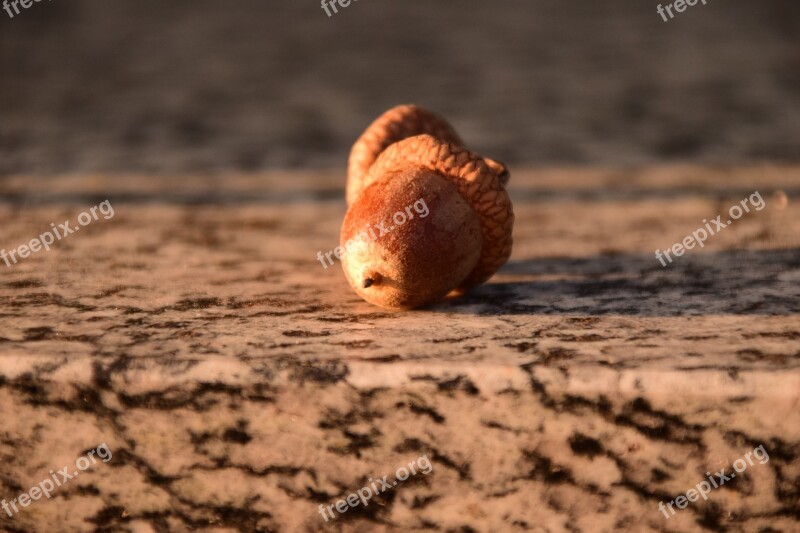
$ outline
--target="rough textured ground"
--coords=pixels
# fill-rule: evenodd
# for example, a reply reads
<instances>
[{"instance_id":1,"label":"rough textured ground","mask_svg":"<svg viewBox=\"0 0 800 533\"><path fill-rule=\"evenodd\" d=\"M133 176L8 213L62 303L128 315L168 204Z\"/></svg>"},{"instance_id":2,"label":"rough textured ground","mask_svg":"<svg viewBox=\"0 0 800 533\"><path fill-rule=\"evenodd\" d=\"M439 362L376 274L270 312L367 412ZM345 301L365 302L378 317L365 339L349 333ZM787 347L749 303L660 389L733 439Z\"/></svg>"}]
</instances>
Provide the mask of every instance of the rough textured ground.
<instances>
[{"instance_id":1,"label":"rough textured ground","mask_svg":"<svg viewBox=\"0 0 800 533\"><path fill-rule=\"evenodd\" d=\"M114 452L112 461L95 465L59 489L50 500L36 501L12 519L0 510L0 529L13 532L51 530L90 531L568 531L793 531L800 527L800 206L800 168L767 166L740 168L655 167L637 170L516 170L510 188L517 216L513 259L492 281L464 298L414 312L392 313L368 305L352 294L339 267L323 269L314 256L335 246L344 209L343 177L337 173L276 173L214 177L77 174L53 180L31 176L8 177L0 182L0 246L9 250L108 198L115 212L9 269L0 263L0 497L10 500L103 442ZM750 213L664 269L653 256L757 189L767 207ZM411 477L374 500L325 524L317 510L424 455L431 459L432 473ZM657 507L691 488L761 444L770 456L667 521Z\"/></svg>"},{"instance_id":2,"label":"rough textured ground","mask_svg":"<svg viewBox=\"0 0 800 533\"><path fill-rule=\"evenodd\" d=\"M710 0L665 23L655 11L658 3L632 0L507 0L497 1L361 0L329 20L316 0L238 0L235 5L220 0L129 1L59 0L37 4L11 20L0 10L0 173L96 171L173 173L296 167L344 168L347 151L367 123L390 106L416 102L446 115L477 151L515 164L638 164L678 160L727 164L757 161L799 162L800 148L800 4L795 0Z\"/></svg>"},{"instance_id":3,"label":"rough textured ground","mask_svg":"<svg viewBox=\"0 0 800 533\"><path fill-rule=\"evenodd\" d=\"M0 531L248 532L253 531L797 531L800 527L800 105L800 4L795 0L711 0L664 24L650 2L360 0L328 20L317 1L41 1L11 20L0 10L0 250L13 248L108 198L116 212L8 269L0 258L0 504L10 501L104 442L114 454L11 518L0 508ZM514 255L496 277L464 298L408 313L389 313L358 300L337 268L323 269L315 255L335 248L344 208L343 173L312 169L344 169L349 145L372 119L390 106L413 101L444 114L476 150L514 165L510 190L517 214ZM766 203L664 269L653 256L758 189ZM319 509L423 456L433 468L326 523ZM667 521L657 507L672 500L762 444L769 456ZM713 166L662 166L667 161Z\"/></svg>"}]
</instances>

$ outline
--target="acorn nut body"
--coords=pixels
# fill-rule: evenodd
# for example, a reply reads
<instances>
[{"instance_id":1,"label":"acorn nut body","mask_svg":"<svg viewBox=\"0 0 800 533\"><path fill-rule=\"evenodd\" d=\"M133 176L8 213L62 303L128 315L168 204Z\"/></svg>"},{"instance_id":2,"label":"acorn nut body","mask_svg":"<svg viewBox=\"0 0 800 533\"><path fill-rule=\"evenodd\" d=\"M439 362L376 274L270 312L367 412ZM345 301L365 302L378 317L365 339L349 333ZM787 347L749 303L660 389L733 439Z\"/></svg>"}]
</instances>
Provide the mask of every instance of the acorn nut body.
<instances>
[{"instance_id":1,"label":"acorn nut body","mask_svg":"<svg viewBox=\"0 0 800 533\"><path fill-rule=\"evenodd\" d=\"M343 269L351 286L366 301L389 309L410 309L438 301L448 295L461 293L491 277L510 255L513 212L505 187L509 174L504 165L466 150L450 125L437 115L416 106L399 106L384 113L361 136L351 151L347 187L348 210L341 230L341 246L348 251L342 256Z\"/></svg>"}]
</instances>

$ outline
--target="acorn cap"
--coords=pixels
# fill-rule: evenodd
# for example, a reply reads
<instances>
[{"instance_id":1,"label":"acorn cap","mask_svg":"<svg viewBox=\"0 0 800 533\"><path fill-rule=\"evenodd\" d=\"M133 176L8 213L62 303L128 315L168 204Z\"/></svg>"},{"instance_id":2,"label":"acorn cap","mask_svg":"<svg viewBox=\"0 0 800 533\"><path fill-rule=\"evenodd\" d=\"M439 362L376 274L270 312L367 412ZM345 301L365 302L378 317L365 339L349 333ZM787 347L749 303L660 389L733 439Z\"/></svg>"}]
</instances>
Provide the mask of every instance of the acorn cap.
<instances>
[{"instance_id":1,"label":"acorn cap","mask_svg":"<svg viewBox=\"0 0 800 533\"><path fill-rule=\"evenodd\" d=\"M346 195L347 204L351 205L365 187L362 181L381 153L392 144L406 138L422 134L428 134L441 140L461 146L463 142L449 123L437 114L415 105L401 105L386 111L369 126L354 144L349 155Z\"/></svg>"}]
</instances>

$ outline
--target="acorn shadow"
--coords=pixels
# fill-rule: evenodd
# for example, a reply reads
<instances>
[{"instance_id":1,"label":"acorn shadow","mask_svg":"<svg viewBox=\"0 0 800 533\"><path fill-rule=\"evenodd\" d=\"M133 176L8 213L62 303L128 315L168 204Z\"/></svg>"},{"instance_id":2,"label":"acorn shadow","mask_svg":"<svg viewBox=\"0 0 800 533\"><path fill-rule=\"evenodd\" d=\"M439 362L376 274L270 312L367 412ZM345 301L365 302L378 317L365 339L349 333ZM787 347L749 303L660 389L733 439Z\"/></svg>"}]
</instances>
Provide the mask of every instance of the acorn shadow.
<instances>
[{"instance_id":1,"label":"acorn shadow","mask_svg":"<svg viewBox=\"0 0 800 533\"><path fill-rule=\"evenodd\" d=\"M664 267L651 255L602 255L578 258L546 258L511 261L488 283L474 289L466 295L432 306L431 311L472 314L486 316L517 315L590 315L663 316L749 315L786 315L800 313L800 288L796 273L790 277L789 272L800 270L800 248L787 249L726 251L685 255Z\"/></svg>"}]
</instances>

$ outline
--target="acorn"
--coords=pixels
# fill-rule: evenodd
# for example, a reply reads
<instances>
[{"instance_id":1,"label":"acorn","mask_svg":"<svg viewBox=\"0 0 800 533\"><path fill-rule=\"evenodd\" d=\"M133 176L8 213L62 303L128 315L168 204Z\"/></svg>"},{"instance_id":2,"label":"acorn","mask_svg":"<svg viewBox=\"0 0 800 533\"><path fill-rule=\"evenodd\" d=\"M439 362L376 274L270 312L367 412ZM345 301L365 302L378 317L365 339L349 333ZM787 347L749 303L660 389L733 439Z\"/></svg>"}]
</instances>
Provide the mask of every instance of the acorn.
<instances>
[{"instance_id":1,"label":"acorn","mask_svg":"<svg viewBox=\"0 0 800 533\"><path fill-rule=\"evenodd\" d=\"M513 210L505 186L510 174L503 164L468 151L450 125L442 118L423 108L407 105L390 109L368 127L352 148L348 168L347 193L348 210L341 230L342 266L350 285L366 301L388 309L409 309L433 303L451 295L456 296L489 279L509 259L512 244Z\"/></svg>"}]
</instances>

